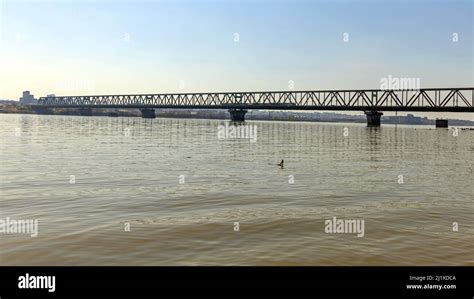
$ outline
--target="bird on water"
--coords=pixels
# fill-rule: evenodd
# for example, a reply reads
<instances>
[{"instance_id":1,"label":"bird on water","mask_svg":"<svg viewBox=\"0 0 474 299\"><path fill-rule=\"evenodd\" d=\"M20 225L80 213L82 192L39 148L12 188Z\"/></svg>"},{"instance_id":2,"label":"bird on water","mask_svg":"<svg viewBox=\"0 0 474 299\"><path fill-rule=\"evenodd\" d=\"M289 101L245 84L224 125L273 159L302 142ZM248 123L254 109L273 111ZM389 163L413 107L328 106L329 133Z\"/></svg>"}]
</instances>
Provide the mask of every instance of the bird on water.
<instances>
[{"instance_id":1,"label":"bird on water","mask_svg":"<svg viewBox=\"0 0 474 299\"><path fill-rule=\"evenodd\" d=\"M284 167L284 161L283 158L279 164L276 164L282 168Z\"/></svg>"}]
</instances>

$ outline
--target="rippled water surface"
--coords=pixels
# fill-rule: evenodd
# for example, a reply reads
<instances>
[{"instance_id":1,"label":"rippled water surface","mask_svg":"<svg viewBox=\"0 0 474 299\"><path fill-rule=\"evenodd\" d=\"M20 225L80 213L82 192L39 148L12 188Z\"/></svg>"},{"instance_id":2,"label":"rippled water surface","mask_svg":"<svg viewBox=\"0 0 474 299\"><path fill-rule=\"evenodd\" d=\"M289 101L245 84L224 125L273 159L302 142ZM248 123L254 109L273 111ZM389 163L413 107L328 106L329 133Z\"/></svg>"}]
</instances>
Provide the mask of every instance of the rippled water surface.
<instances>
[{"instance_id":1,"label":"rippled water surface","mask_svg":"<svg viewBox=\"0 0 474 299\"><path fill-rule=\"evenodd\" d=\"M459 131L459 136L453 136L453 131L429 127L387 126L368 128L364 125L278 122L246 122L257 127L257 141L218 138L218 126L227 122L214 120L156 119L58 116L10 115L0 114L0 219L39 219L39 233L37 237L21 234L0 234L0 265L474 265L474 186L474 131ZM364 219L365 234L362 238L352 234L325 234L325 220L333 217L344 219ZM282 159L286 160L283 170L275 165ZM240 231L234 231L234 222L239 222ZM458 231L453 231L453 222L458 223Z\"/></svg>"}]
</instances>

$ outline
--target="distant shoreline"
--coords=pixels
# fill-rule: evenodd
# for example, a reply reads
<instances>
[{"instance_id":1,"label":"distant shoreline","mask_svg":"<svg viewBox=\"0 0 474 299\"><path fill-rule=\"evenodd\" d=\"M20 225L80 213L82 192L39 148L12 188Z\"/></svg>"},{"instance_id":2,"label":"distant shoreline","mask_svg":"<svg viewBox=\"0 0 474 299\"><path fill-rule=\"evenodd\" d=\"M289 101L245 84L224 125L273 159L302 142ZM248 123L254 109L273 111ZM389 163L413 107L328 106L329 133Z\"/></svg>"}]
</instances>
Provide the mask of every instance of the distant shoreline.
<instances>
[{"instance_id":1,"label":"distant shoreline","mask_svg":"<svg viewBox=\"0 0 474 299\"><path fill-rule=\"evenodd\" d=\"M362 124L366 123L365 116L351 115L329 112L311 112L297 113L289 111L270 111L250 110L246 116L246 120L267 121L309 122L342 123L357 123ZM213 119L230 120L229 113L225 110L200 110L162 109L156 111L156 118L163 118L192 119ZM49 113L39 114L27 107L23 106L10 104L0 106L0 113L9 114L26 114L49 115L80 116L79 110L72 108L55 108ZM435 120L409 114L406 116L382 116L382 124L403 125L435 125ZM117 109L113 111L113 117L141 117L141 112L137 109ZM453 126L474 127L474 121L454 119L448 119L449 125ZM98 116L111 117L111 110L98 108L93 111L94 116Z\"/></svg>"}]
</instances>

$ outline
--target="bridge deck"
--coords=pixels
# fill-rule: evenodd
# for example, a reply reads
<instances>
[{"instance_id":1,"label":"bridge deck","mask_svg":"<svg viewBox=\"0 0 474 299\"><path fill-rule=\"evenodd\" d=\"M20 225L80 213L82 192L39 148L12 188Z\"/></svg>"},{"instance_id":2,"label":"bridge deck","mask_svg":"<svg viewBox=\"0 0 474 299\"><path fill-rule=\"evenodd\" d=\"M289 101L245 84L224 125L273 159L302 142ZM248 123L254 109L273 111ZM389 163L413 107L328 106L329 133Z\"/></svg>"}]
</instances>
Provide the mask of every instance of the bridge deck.
<instances>
[{"instance_id":1,"label":"bridge deck","mask_svg":"<svg viewBox=\"0 0 474 299\"><path fill-rule=\"evenodd\" d=\"M82 108L86 107L95 108L162 108L195 109L254 109L277 110L341 110L364 111L368 110L387 111L415 111L438 112L474 112L474 88L438 88L414 90L334 90L310 91L243 92L211 93L152 94L120 95L61 96L49 97L41 97L38 104L45 107Z\"/></svg>"}]
</instances>

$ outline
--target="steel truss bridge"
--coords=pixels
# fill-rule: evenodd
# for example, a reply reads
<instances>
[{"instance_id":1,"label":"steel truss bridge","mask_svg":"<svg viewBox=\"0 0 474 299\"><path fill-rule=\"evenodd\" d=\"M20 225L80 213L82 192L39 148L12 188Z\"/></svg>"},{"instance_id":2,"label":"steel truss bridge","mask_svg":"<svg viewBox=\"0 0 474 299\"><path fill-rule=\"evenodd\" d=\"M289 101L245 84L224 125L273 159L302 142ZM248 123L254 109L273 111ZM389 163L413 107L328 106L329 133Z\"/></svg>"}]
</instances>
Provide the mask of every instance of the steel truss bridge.
<instances>
[{"instance_id":1,"label":"steel truss bridge","mask_svg":"<svg viewBox=\"0 0 474 299\"><path fill-rule=\"evenodd\" d=\"M141 108L143 117L154 117L154 109L166 108L183 109L229 109L232 120L244 120L245 112L250 109L273 110L326 110L365 111L370 125L369 117L377 117L377 113L381 115L380 111L445 112L474 112L474 87L467 88L427 88L416 90L408 90L404 89L396 90L335 90L301 91L242 92L200 93L110 95L68 96L41 97L36 108L79 108L83 109L94 108Z\"/></svg>"}]
</instances>

